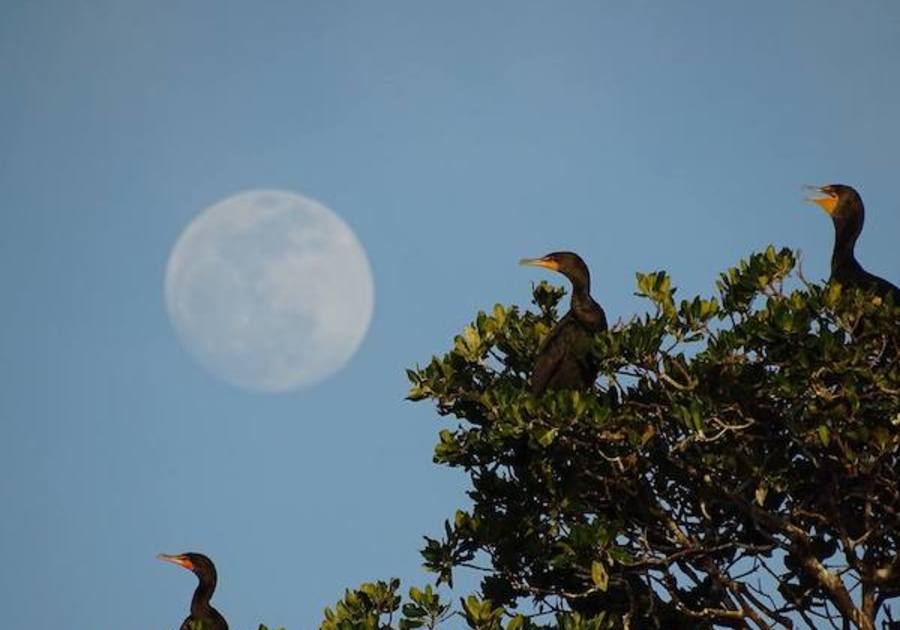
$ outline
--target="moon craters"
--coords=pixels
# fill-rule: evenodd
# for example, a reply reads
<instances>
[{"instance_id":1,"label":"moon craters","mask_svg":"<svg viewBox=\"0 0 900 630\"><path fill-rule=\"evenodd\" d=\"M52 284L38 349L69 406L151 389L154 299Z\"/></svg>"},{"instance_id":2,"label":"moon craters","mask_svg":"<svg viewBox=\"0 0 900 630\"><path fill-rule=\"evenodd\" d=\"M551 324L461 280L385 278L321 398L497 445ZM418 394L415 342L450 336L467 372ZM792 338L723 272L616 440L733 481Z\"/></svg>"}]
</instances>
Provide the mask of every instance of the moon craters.
<instances>
[{"instance_id":1,"label":"moon craters","mask_svg":"<svg viewBox=\"0 0 900 630\"><path fill-rule=\"evenodd\" d=\"M318 382L337 371L349 360L363 340L371 318L374 301L374 284L365 251L351 229L333 212L321 204L294 193L274 190L251 190L234 195L204 210L181 234L169 258L165 281L165 296L168 313L180 340L194 357L211 372L237 386L263 391L283 391Z\"/></svg>"}]
</instances>

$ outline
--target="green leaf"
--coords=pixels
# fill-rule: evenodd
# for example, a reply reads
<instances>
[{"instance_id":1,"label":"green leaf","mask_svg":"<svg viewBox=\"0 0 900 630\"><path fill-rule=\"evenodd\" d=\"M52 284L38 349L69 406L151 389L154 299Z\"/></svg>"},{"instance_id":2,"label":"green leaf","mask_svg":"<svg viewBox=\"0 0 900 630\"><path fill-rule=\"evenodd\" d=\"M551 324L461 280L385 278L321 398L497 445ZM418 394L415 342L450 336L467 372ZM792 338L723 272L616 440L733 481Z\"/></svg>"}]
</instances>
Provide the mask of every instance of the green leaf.
<instances>
[{"instance_id":1,"label":"green leaf","mask_svg":"<svg viewBox=\"0 0 900 630\"><path fill-rule=\"evenodd\" d=\"M592 562L591 573L592 580L595 585L600 591L605 592L608 587L609 577L602 563L596 560Z\"/></svg>"},{"instance_id":2,"label":"green leaf","mask_svg":"<svg viewBox=\"0 0 900 630\"><path fill-rule=\"evenodd\" d=\"M830 432L829 428L825 425L819 425L817 429L817 433L820 440L823 445L827 447L830 442Z\"/></svg>"},{"instance_id":3,"label":"green leaf","mask_svg":"<svg viewBox=\"0 0 900 630\"><path fill-rule=\"evenodd\" d=\"M410 617L417 618L423 617L427 614L426 611L419 606L411 603L407 603L402 605L402 612L406 617Z\"/></svg>"},{"instance_id":4,"label":"green leaf","mask_svg":"<svg viewBox=\"0 0 900 630\"><path fill-rule=\"evenodd\" d=\"M617 563L627 566L633 564L634 560L630 553L626 550L620 547L612 547L607 552L610 557Z\"/></svg>"},{"instance_id":5,"label":"green leaf","mask_svg":"<svg viewBox=\"0 0 900 630\"><path fill-rule=\"evenodd\" d=\"M552 444L556 437L558 433L558 428L553 427L547 430L542 434L538 441L541 446L547 447Z\"/></svg>"},{"instance_id":6,"label":"green leaf","mask_svg":"<svg viewBox=\"0 0 900 630\"><path fill-rule=\"evenodd\" d=\"M525 623L526 619L523 615L519 614L512 618L506 626L506 630L521 630Z\"/></svg>"},{"instance_id":7,"label":"green leaf","mask_svg":"<svg viewBox=\"0 0 900 630\"><path fill-rule=\"evenodd\" d=\"M885 449L891 441L891 433L885 426L879 426L872 430L872 435L881 449Z\"/></svg>"}]
</instances>

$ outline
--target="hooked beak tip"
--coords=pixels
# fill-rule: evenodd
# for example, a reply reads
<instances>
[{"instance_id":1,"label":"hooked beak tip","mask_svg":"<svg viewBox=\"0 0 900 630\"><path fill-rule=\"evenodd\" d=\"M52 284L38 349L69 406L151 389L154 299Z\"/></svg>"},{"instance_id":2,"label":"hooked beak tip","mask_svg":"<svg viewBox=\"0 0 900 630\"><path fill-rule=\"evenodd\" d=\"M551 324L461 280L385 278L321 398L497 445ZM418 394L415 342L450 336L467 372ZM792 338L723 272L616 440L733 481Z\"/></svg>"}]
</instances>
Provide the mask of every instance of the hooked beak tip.
<instances>
[{"instance_id":1,"label":"hooked beak tip","mask_svg":"<svg viewBox=\"0 0 900 630\"><path fill-rule=\"evenodd\" d=\"M192 565L189 560L180 555L176 555L161 553L156 555L157 559L175 564L187 569L192 569Z\"/></svg>"}]
</instances>

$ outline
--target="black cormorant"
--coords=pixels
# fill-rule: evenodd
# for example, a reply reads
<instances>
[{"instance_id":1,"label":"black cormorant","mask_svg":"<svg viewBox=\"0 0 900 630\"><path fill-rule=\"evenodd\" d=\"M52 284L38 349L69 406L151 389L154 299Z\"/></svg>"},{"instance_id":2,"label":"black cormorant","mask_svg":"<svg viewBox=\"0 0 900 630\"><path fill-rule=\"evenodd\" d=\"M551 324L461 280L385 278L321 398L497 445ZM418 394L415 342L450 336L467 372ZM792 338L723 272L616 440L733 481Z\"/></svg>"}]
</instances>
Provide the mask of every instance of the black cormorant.
<instances>
[{"instance_id":1,"label":"black cormorant","mask_svg":"<svg viewBox=\"0 0 900 630\"><path fill-rule=\"evenodd\" d=\"M228 630L227 622L221 614L209 603L216 587L217 575L213 562L203 554L190 552L177 555L159 554L158 559L177 564L193 572L197 577L199 582L192 599L190 609L190 614L180 626L180 630L191 630L191 624L201 623L202 630Z\"/></svg>"},{"instance_id":2,"label":"black cormorant","mask_svg":"<svg viewBox=\"0 0 900 630\"><path fill-rule=\"evenodd\" d=\"M884 299L891 295L895 304L900 305L900 289L888 281L866 271L855 258L854 250L856 242L863 228L864 220L864 206L861 198L855 189L850 186L839 184L832 184L825 186L812 188L824 196L808 199L820 206L832 219L835 230L835 239L831 263L831 281L846 286L858 287L864 290L874 291Z\"/></svg>"},{"instance_id":3,"label":"black cormorant","mask_svg":"<svg viewBox=\"0 0 900 630\"><path fill-rule=\"evenodd\" d=\"M590 295L590 275L587 266L577 254L570 252L554 252L541 258L521 260L520 264L541 267L556 271L566 276L572 284L571 304L569 312L560 320L547 336L539 348L531 380L531 391L537 395L549 390L574 389L586 389L592 386L599 372L599 366L591 351L594 334L608 329L604 311Z\"/></svg>"}]
</instances>

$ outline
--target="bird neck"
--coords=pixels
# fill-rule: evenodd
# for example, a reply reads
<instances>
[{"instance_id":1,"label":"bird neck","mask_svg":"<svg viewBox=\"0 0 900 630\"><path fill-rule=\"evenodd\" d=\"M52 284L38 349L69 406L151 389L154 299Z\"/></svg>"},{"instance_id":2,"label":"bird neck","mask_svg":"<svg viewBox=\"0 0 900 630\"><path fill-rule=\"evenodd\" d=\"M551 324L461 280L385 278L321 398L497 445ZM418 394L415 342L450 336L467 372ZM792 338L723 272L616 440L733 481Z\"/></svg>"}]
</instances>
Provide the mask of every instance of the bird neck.
<instances>
[{"instance_id":1,"label":"bird neck","mask_svg":"<svg viewBox=\"0 0 900 630\"><path fill-rule=\"evenodd\" d=\"M210 600L216 588L216 578L200 577L191 602L191 614L197 616L205 616L212 608L210 604Z\"/></svg>"},{"instance_id":2,"label":"bird neck","mask_svg":"<svg viewBox=\"0 0 900 630\"><path fill-rule=\"evenodd\" d=\"M845 220L835 220L835 239L831 264L832 274L834 276L841 270L859 267L859 263L855 260L855 245L861 231L861 227L860 221L843 219Z\"/></svg>"},{"instance_id":3,"label":"bird neck","mask_svg":"<svg viewBox=\"0 0 900 630\"><path fill-rule=\"evenodd\" d=\"M586 299L590 300L590 277L586 269L583 272L566 274L572 285L572 296L573 304L576 299L582 300L586 298Z\"/></svg>"},{"instance_id":4,"label":"bird neck","mask_svg":"<svg viewBox=\"0 0 900 630\"><path fill-rule=\"evenodd\" d=\"M583 310L592 308L595 304L590 292L589 280L582 280L578 282L573 281L573 289L571 297L571 309L577 313Z\"/></svg>"}]
</instances>

